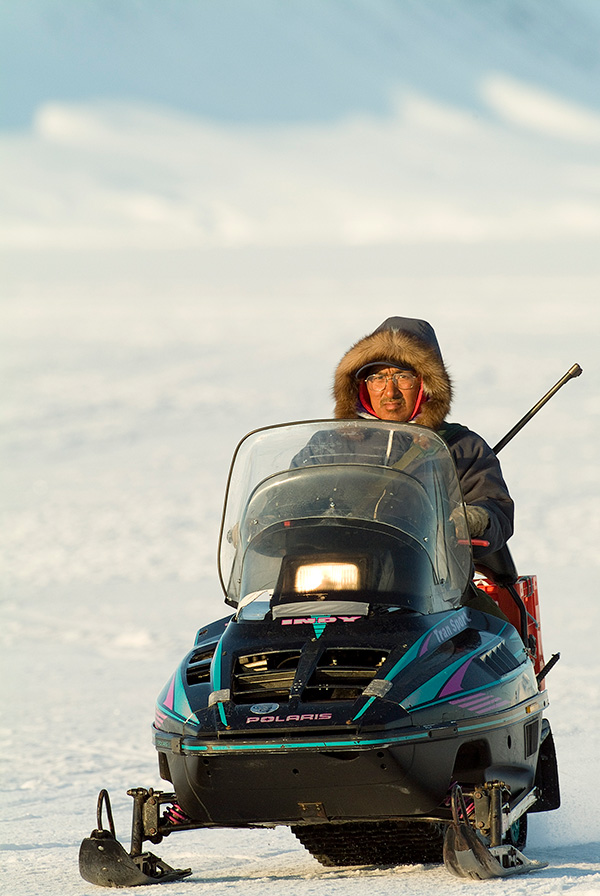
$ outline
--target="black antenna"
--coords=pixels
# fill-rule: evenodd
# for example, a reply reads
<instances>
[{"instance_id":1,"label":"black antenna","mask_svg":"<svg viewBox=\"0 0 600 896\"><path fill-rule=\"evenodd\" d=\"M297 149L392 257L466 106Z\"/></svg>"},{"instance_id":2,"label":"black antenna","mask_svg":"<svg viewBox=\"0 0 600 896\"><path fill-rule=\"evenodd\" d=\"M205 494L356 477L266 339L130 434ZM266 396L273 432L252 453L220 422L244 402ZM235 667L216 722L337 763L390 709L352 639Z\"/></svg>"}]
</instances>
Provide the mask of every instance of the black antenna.
<instances>
[{"instance_id":1,"label":"black antenna","mask_svg":"<svg viewBox=\"0 0 600 896\"><path fill-rule=\"evenodd\" d=\"M563 385L571 379L579 376L584 371L576 362L563 376L523 417L497 444L493 449L494 453L498 454L501 449L519 432L556 393Z\"/></svg>"}]
</instances>

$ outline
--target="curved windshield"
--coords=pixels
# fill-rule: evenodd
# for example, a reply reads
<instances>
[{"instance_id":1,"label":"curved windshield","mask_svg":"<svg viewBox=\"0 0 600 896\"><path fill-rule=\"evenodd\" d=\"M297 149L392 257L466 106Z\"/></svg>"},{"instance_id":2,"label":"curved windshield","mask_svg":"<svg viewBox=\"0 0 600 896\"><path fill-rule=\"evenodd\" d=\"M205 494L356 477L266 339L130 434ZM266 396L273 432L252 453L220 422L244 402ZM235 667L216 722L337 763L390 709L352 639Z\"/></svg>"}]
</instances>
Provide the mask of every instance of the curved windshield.
<instances>
[{"instance_id":1,"label":"curved windshield","mask_svg":"<svg viewBox=\"0 0 600 896\"><path fill-rule=\"evenodd\" d=\"M219 548L219 571L228 604L247 605L258 597L275 615L291 615L320 601L335 601L337 606L366 606L379 603L430 614L458 604L470 578L471 552L461 493L453 460L443 440L434 433L417 425L358 420L354 421L320 421L271 427L250 434L238 446L230 473Z\"/></svg>"}]
</instances>

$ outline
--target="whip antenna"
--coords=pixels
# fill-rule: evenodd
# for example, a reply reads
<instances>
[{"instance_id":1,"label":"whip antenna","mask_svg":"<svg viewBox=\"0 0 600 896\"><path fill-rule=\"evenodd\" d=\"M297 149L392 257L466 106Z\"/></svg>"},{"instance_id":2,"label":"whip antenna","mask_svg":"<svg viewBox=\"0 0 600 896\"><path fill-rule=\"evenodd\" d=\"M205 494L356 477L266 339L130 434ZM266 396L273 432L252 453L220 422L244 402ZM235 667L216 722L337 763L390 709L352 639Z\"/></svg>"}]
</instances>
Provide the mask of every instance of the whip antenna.
<instances>
[{"instance_id":1,"label":"whip antenna","mask_svg":"<svg viewBox=\"0 0 600 896\"><path fill-rule=\"evenodd\" d=\"M561 378L517 423L497 444L493 449L496 455L537 413L559 390L563 385L571 379L580 376L584 370L576 362Z\"/></svg>"}]
</instances>

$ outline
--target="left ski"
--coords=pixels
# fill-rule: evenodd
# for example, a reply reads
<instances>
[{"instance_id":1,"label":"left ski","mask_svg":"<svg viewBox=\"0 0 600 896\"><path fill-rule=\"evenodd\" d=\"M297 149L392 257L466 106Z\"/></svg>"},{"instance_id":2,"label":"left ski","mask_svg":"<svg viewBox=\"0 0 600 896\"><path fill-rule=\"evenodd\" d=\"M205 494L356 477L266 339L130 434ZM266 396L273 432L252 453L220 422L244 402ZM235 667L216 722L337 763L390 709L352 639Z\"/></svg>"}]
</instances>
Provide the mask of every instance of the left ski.
<instances>
[{"instance_id":1,"label":"left ski","mask_svg":"<svg viewBox=\"0 0 600 896\"><path fill-rule=\"evenodd\" d=\"M133 848L129 854L116 838L109 797L106 790L101 790L98 800L98 828L82 841L79 854L79 868L81 876L87 881L98 886L118 888L169 882L182 879L192 873L191 869L174 869L161 859L150 852L139 852ZM104 828L102 822L102 806L106 807L109 829Z\"/></svg>"}]
</instances>

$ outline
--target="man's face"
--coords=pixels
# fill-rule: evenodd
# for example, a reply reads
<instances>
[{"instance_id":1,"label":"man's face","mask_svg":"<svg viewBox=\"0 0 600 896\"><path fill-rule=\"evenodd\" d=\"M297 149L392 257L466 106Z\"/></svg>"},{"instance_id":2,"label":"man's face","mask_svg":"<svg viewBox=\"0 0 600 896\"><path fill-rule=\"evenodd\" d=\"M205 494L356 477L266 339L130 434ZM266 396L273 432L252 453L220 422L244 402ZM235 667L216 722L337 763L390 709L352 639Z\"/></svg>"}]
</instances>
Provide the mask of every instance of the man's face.
<instances>
[{"instance_id":1,"label":"man's face","mask_svg":"<svg viewBox=\"0 0 600 896\"><path fill-rule=\"evenodd\" d=\"M405 422L410 419L414 411L420 388L420 378L415 376L414 381L410 387L396 385L390 376L399 372L398 368L380 366L382 367L373 368L372 373L387 376L383 390L379 391L367 379L366 383L372 407L376 415L383 420L389 420L397 422Z\"/></svg>"}]
</instances>

